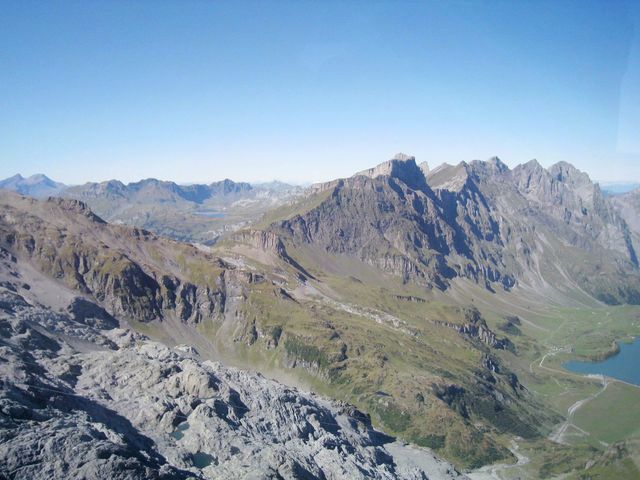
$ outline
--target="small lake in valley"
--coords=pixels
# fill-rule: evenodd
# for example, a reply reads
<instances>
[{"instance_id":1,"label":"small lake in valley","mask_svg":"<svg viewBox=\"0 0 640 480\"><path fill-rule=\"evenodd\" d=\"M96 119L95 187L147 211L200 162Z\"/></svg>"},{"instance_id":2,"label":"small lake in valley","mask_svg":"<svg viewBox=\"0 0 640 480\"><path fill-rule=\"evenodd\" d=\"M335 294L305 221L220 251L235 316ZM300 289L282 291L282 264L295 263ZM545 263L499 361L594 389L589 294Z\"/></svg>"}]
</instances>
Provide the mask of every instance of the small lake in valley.
<instances>
[{"instance_id":1,"label":"small lake in valley","mask_svg":"<svg viewBox=\"0 0 640 480\"><path fill-rule=\"evenodd\" d=\"M204 216L212 218L223 218L227 215L226 214L221 212L215 211L197 211L193 213L196 215Z\"/></svg>"},{"instance_id":2,"label":"small lake in valley","mask_svg":"<svg viewBox=\"0 0 640 480\"><path fill-rule=\"evenodd\" d=\"M572 372L583 374L600 374L640 386L640 339L635 339L634 343L618 343L620 350L617 354L602 361L595 362L585 361L570 361L563 364L563 367Z\"/></svg>"}]
</instances>

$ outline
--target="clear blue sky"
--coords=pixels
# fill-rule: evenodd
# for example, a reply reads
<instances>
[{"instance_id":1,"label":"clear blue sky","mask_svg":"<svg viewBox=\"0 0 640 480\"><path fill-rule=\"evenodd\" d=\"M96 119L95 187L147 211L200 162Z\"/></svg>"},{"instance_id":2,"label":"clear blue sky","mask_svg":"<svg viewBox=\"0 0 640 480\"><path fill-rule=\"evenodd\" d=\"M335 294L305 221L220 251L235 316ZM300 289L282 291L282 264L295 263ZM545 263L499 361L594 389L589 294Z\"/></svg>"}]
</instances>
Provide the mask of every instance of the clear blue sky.
<instances>
[{"instance_id":1,"label":"clear blue sky","mask_svg":"<svg viewBox=\"0 0 640 480\"><path fill-rule=\"evenodd\" d=\"M544 166L566 159L601 181L640 180L640 1L587 1L297 2L89 1L70 2L17 0L0 2L0 177L41 172L68 184L117 178L128 181L152 176L182 182L205 182L227 177L239 180L319 181L352 174L402 151L435 165L498 155L510 166L536 157Z\"/></svg>"}]
</instances>

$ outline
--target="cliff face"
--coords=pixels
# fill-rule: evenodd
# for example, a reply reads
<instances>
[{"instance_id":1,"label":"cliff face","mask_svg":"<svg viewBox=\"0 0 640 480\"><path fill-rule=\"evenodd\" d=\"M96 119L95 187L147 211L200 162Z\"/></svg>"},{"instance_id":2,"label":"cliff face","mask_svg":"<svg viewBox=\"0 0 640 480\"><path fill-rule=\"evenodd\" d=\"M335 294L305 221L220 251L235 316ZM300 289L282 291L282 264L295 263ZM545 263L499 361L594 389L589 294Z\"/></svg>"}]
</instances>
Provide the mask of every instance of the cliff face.
<instances>
[{"instance_id":1,"label":"cliff face","mask_svg":"<svg viewBox=\"0 0 640 480\"><path fill-rule=\"evenodd\" d=\"M390 160L374 167L357 173L355 176L365 176L374 179L378 177L385 176L394 177L399 179L404 183L414 189L421 189L426 186L425 179L425 171L428 171L428 166L422 164L419 166L416 164L415 157L399 153Z\"/></svg>"},{"instance_id":2,"label":"cliff face","mask_svg":"<svg viewBox=\"0 0 640 480\"><path fill-rule=\"evenodd\" d=\"M594 296L609 303L640 302L640 273L631 230L612 204L586 174L563 162L545 170L535 160L511 170L497 158L436 168L425 176L412 157L397 158L349 178L325 184L319 190L327 196L320 203L288 219L273 224L270 230L297 244L307 244L333 254L352 256L404 279L431 287L446 289L454 277L467 278L493 289L511 289L519 282L531 282L533 278L549 281L557 267ZM547 265L539 260L555 257L560 261ZM595 271L602 281L589 281Z\"/></svg>"},{"instance_id":3,"label":"cliff face","mask_svg":"<svg viewBox=\"0 0 640 480\"><path fill-rule=\"evenodd\" d=\"M613 202L606 198L598 185L592 182L587 174L578 170L568 163L561 162L545 170L534 160L513 170L511 177L519 192L543 212L548 219L558 221L565 227L573 231L573 235L567 233L568 240L585 249L593 249L598 247L618 252L637 265L636 251L630 243L630 229L616 208Z\"/></svg>"},{"instance_id":4,"label":"cliff face","mask_svg":"<svg viewBox=\"0 0 640 480\"><path fill-rule=\"evenodd\" d=\"M513 350L513 345L507 337L500 338L487 326L486 322L481 316L480 312L474 307L467 307L463 312L465 323L455 323L439 322L443 325L453 329L461 335L472 340L476 340L491 348L501 350ZM488 367L490 371L493 367Z\"/></svg>"},{"instance_id":5,"label":"cliff face","mask_svg":"<svg viewBox=\"0 0 640 480\"><path fill-rule=\"evenodd\" d=\"M259 250L272 253L279 257L284 258L286 255L286 250L281 238L272 232L259 230L248 229L246 230L242 230L233 236L234 241L241 243L247 244Z\"/></svg>"},{"instance_id":6,"label":"cliff face","mask_svg":"<svg viewBox=\"0 0 640 480\"><path fill-rule=\"evenodd\" d=\"M328 200L313 210L277 225L276 231L291 236L294 240L316 245L331 253L353 255L368 263L400 276L427 284L442 284L451 273L442 268L444 255L448 254L450 249L447 241L452 242L456 233L443 218L430 189L413 190L394 178L385 176L373 178L360 176L342 181L334 188Z\"/></svg>"}]
</instances>

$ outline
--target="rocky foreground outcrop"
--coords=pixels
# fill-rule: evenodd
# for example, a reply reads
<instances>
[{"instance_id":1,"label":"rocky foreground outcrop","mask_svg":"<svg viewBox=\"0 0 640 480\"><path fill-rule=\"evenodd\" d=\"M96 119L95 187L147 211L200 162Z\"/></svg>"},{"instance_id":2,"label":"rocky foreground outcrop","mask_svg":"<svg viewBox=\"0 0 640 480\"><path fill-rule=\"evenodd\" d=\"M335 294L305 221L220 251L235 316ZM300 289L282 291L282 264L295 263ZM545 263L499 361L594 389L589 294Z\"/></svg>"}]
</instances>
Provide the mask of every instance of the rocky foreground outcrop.
<instances>
[{"instance_id":1,"label":"rocky foreground outcrop","mask_svg":"<svg viewBox=\"0 0 640 480\"><path fill-rule=\"evenodd\" d=\"M436 459L430 451L404 445L373 429L369 417L349 406L281 385L260 375L201 360L193 347L170 348L119 326L117 321L101 307L42 277L31 277L32 286L24 281L28 275L18 273L18 259L6 253L0 260L0 478L56 479L95 478L124 479L152 478L341 479L371 478L388 479L464 479L451 465Z\"/></svg>"}]
</instances>

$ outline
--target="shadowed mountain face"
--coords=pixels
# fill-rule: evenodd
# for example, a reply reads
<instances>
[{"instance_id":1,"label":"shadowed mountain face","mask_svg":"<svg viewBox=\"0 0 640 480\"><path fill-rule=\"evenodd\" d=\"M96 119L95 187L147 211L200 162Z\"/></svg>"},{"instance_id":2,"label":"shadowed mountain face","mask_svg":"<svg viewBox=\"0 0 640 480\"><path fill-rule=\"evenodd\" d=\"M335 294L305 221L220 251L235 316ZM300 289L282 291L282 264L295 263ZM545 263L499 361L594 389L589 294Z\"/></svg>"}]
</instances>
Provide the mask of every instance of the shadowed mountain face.
<instances>
[{"instance_id":1,"label":"shadowed mountain face","mask_svg":"<svg viewBox=\"0 0 640 480\"><path fill-rule=\"evenodd\" d=\"M0 189L10 190L25 195L41 198L57 194L67 187L63 184L52 180L46 176L41 174L32 175L26 179L19 174L14 176L0 181Z\"/></svg>"},{"instance_id":2,"label":"shadowed mountain face","mask_svg":"<svg viewBox=\"0 0 640 480\"><path fill-rule=\"evenodd\" d=\"M484 161L463 162L456 166L444 165L424 175L424 170L417 166L414 158L400 155L392 160L348 178L316 186L317 202L309 209L300 208L295 215L273 224L270 229L297 245L308 245L332 254L350 256L410 281L445 290L454 278L467 278L491 288L511 289L519 283L535 285L544 282L552 282L559 275L562 282L571 281L606 303L640 303L640 273L631 230L610 201L585 173L566 163L559 163L546 170L534 160L511 170L497 158Z\"/></svg>"}]
</instances>

